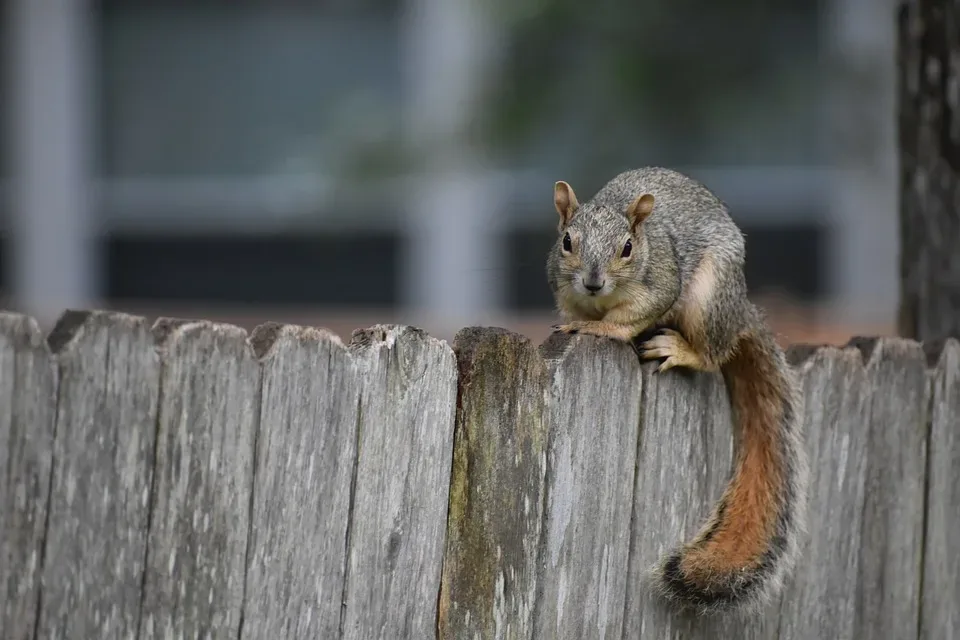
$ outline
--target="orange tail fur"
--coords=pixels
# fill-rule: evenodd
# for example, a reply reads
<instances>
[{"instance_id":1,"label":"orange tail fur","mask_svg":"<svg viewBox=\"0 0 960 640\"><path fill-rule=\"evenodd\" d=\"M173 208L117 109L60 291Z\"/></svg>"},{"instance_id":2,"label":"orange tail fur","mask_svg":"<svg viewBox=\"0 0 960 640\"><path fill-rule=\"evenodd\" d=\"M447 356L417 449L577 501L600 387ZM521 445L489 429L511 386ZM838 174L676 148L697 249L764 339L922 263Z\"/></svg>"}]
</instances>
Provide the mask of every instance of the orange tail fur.
<instances>
[{"instance_id":1,"label":"orange tail fur","mask_svg":"<svg viewBox=\"0 0 960 640\"><path fill-rule=\"evenodd\" d=\"M779 589L785 572L792 566L798 551L798 537L803 528L803 496L806 479L806 460L799 436L798 401L795 383L784 356L771 335L761 330L744 336L739 343L736 355L722 367L732 407L737 441L737 455L733 474L711 517L695 538L666 557L659 566L659 584L668 598L702 613L717 610L755 607L763 604Z\"/></svg>"}]
</instances>

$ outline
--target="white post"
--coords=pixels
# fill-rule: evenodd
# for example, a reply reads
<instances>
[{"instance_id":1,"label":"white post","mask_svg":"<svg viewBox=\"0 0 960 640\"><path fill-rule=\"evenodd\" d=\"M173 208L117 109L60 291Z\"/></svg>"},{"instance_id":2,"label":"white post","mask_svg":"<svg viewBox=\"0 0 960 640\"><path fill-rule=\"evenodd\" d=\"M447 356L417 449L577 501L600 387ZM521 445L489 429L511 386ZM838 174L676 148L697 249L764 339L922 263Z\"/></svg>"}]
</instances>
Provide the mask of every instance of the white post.
<instances>
[{"instance_id":1,"label":"white post","mask_svg":"<svg viewBox=\"0 0 960 640\"><path fill-rule=\"evenodd\" d=\"M893 326L896 317L898 293L898 190L895 96L896 80L894 3L890 0L832 0L826 4L824 29L829 47L825 67L831 78L828 138L835 171L831 199L838 232L832 270L838 276L835 294L842 320L869 325L886 324Z\"/></svg>"},{"instance_id":2,"label":"white post","mask_svg":"<svg viewBox=\"0 0 960 640\"><path fill-rule=\"evenodd\" d=\"M6 91L10 107L7 129L11 143L8 147L10 172L8 196L12 235L8 247L11 252L12 290L15 308L33 315L43 323L49 323L66 307L87 307L95 302L98 292L97 249L94 245L90 182L91 158L89 153L90 117L88 106L90 87L91 6L77 0L7 0L7 31L5 41L10 83Z\"/></svg>"},{"instance_id":3,"label":"white post","mask_svg":"<svg viewBox=\"0 0 960 640\"><path fill-rule=\"evenodd\" d=\"M485 78L491 27L478 0L407 0L404 24L404 60L407 74L404 87L408 94L404 124L406 136L419 162L425 162L424 171L418 171L406 205L406 248L402 280L403 299L409 319L440 333L456 329L463 325L487 322L500 310L503 264L495 231L500 202L469 141L468 130L477 108L478 91Z\"/></svg>"}]
</instances>

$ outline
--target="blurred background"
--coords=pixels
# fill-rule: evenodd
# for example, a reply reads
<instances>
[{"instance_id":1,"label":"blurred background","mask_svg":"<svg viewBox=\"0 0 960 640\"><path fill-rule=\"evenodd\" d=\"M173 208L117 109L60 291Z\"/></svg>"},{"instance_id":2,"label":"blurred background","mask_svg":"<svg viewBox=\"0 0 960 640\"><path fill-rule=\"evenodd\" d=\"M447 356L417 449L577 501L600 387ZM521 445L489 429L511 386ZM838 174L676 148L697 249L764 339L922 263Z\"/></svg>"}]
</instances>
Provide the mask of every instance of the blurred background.
<instances>
[{"instance_id":1,"label":"blurred background","mask_svg":"<svg viewBox=\"0 0 960 640\"><path fill-rule=\"evenodd\" d=\"M747 283L785 341L844 342L849 335L893 333L898 291L898 182L895 127L895 24L892 0L672 0L576 2L572 0L0 0L0 304L51 323L65 307L110 308L141 314L217 319L250 328L267 320L326 326L349 338L350 330L381 322L408 322L447 339L462 325L500 325L541 340L555 319L544 272L545 254L555 238L554 181L567 180L583 201L620 170L650 164L675 167L703 181L727 202L747 237Z\"/></svg>"}]
</instances>

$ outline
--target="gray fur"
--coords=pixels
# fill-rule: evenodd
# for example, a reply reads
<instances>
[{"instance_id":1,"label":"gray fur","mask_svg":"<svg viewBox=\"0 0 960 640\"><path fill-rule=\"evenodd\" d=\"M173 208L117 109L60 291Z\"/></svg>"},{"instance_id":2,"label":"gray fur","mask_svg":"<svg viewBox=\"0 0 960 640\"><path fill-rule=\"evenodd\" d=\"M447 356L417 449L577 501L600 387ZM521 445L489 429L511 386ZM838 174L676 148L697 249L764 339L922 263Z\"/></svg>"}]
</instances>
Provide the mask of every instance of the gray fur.
<instances>
[{"instance_id":1,"label":"gray fur","mask_svg":"<svg viewBox=\"0 0 960 640\"><path fill-rule=\"evenodd\" d=\"M611 180L587 202L581 204L568 228L581 232L587 240L580 253L591 266L605 264L620 249L618 240L622 234L629 232L629 223L624 212L637 196L646 193L654 195L655 203L653 212L643 226L644 245L672 243L671 238L682 238L683 250L677 254L681 282L688 279L707 251L731 267L744 267L745 243L743 235L729 215L726 205L702 184L674 170L656 167L649 167L621 172ZM551 258L548 262L548 276L553 285L561 275L553 268L557 261ZM560 255L561 232L551 252L551 257Z\"/></svg>"}]
</instances>

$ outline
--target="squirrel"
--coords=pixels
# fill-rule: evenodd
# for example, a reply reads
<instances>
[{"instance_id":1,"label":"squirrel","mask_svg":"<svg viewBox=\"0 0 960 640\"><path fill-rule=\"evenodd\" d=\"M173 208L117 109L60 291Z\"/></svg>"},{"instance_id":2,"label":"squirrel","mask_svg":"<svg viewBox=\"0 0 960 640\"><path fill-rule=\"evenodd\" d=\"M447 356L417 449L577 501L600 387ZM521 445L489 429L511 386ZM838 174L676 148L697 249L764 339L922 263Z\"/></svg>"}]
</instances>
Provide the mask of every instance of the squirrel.
<instances>
[{"instance_id":1,"label":"squirrel","mask_svg":"<svg viewBox=\"0 0 960 640\"><path fill-rule=\"evenodd\" d=\"M734 469L722 496L695 538L664 556L654 569L655 587L672 602L700 613L757 610L777 594L799 555L799 539L805 529L807 462L800 432L798 381L760 310L748 300L744 273L745 241L723 202L704 185L677 171L656 166L620 172L587 202L580 204L571 186L562 180L555 183L554 200L559 217L558 237L547 259L548 281L565 324L553 325L554 332L603 336L632 344L647 337L637 350L643 360L662 359L658 373L678 366L701 372L721 372L731 401L737 446Z\"/></svg>"}]
</instances>

